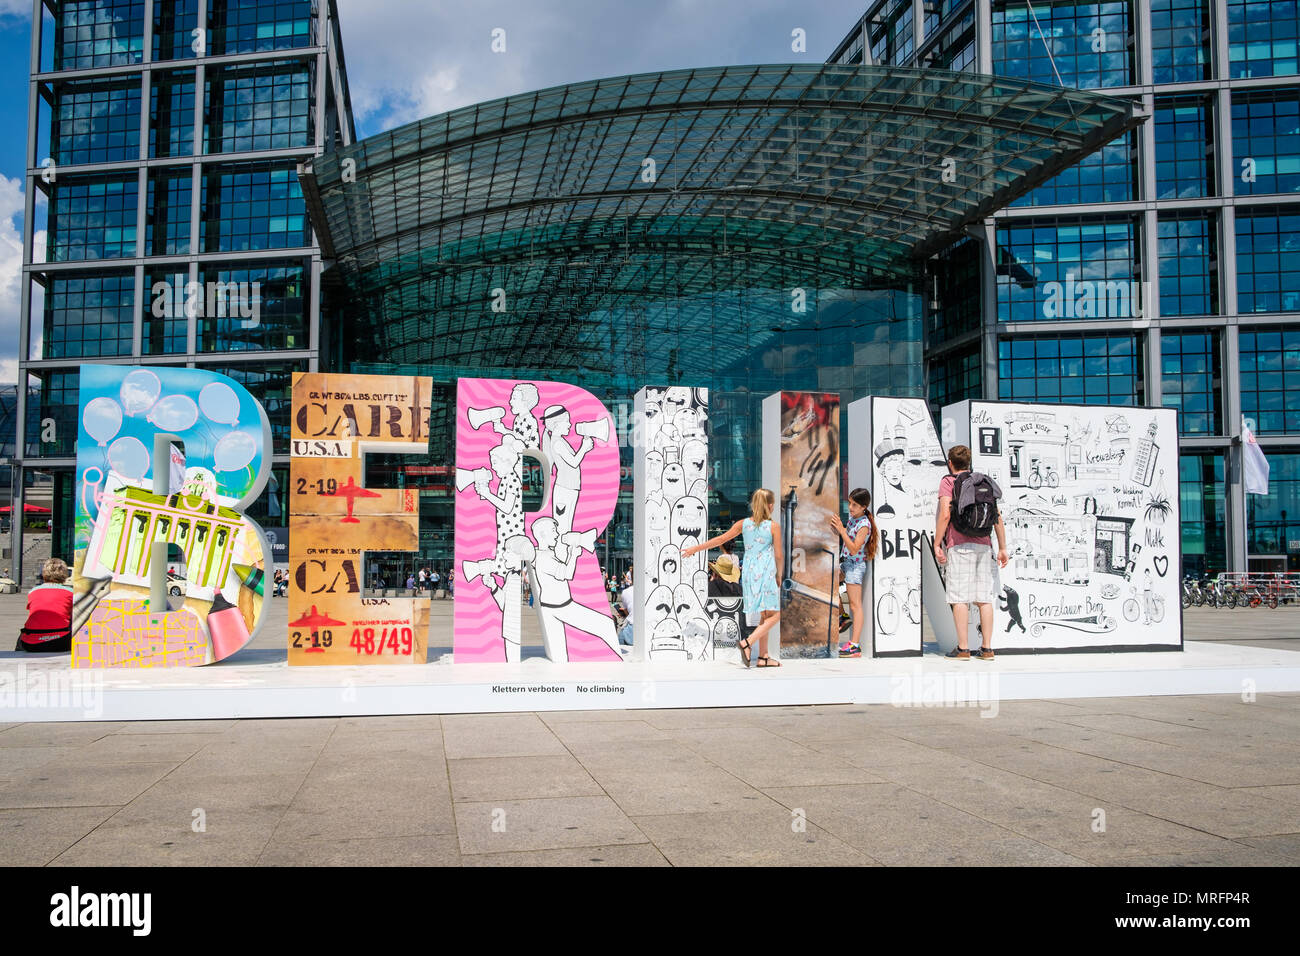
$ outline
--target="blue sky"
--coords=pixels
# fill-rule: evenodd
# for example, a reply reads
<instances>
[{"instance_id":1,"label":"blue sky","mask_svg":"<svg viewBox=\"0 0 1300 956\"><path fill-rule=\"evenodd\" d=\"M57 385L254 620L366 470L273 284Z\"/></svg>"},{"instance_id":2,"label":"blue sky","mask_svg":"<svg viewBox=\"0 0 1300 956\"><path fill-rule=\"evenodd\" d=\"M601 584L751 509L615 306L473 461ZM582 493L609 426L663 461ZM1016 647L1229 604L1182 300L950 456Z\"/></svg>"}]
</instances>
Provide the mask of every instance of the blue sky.
<instances>
[{"instance_id":1,"label":"blue sky","mask_svg":"<svg viewBox=\"0 0 1300 956\"><path fill-rule=\"evenodd\" d=\"M345 55L359 136L372 134L433 114L504 95L605 76L698 66L769 62L822 62L862 14L866 0L611 0L338 0ZM7 134L0 138L0 382L15 381L23 182L31 0L0 0L0 128ZM798 29L806 36L806 52L792 51L792 32ZM492 51L493 29L505 30L505 52Z\"/></svg>"}]
</instances>

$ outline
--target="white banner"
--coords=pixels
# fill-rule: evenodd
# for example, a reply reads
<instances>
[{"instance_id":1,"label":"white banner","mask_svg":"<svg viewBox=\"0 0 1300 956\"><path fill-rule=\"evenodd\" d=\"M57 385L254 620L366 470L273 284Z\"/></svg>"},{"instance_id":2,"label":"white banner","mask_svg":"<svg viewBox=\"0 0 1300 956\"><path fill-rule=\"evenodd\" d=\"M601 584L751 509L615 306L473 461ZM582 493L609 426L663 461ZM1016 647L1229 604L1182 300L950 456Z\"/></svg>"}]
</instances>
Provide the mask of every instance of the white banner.
<instances>
[{"instance_id":1,"label":"white banner","mask_svg":"<svg viewBox=\"0 0 1300 956\"><path fill-rule=\"evenodd\" d=\"M1269 491L1269 464L1251 429L1243 419L1243 469L1244 489L1247 494L1267 495Z\"/></svg>"}]
</instances>

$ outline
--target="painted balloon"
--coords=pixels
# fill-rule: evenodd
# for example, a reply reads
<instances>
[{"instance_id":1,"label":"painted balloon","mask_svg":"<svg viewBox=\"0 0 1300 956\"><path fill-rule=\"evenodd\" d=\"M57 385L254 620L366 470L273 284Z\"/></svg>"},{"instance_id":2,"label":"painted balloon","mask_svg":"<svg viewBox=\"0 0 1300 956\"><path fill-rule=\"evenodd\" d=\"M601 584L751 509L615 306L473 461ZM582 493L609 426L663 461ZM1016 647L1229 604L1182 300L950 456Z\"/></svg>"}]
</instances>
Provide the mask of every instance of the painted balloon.
<instances>
[{"instance_id":1,"label":"painted balloon","mask_svg":"<svg viewBox=\"0 0 1300 956\"><path fill-rule=\"evenodd\" d=\"M178 432L190 429L198 420L198 408L193 399L185 395L171 395L158 402L149 413L147 420L161 428L169 431Z\"/></svg>"},{"instance_id":2,"label":"painted balloon","mask_svg":"<svg viewBox=\"0 0 1300 956\"><path fill-rule=\"evenodd\" d=\"M150 455L144 444L137 438L128 436L117 439L108 447L108 458L111 468L124 477L140 479L148 472L150 465Z\"/></svg>"},{"instance_id":3,"label":"painted balloon","mask_svg":"<svg viewBox=\"0 0 1300 956\"><path fill-rule=\"evenodd\" d=\"M119 432L123 421L123 408L111 398L101 396L88 401L83 414L83 422L86 432L99 443L102 447Z\"/></svg>"},{"instance_id":4,"label":"painted balloon","mask_svg":"<svg viewBox=\"0 0 1300 956\"><path fill-rule=\"evenodd\" d=\"M227 384L220 382L212 382L201 389L199 397L199 405L203 413L210 421L221 424L237 425L239 415L239 400L233 389Z\"/></svg>"},{"instance_id":5,"label":"painted balloon","mask_svg":"<svg viewBox=\"0 0 1300 956\"><path fill-rule=\"evenodd\" d=\"M161 394L161 382L154 372L139 368L125 376L120 387L120 398L127 415L133 417L149 410L158 400Z\"/></svg>"},{"instance_id":6,"label":"painted balloon","mask_svg":"<svg viewBox=\"0 0 1300 956\"><path fill-rule=\"evenodd\" d=\"M214 448L213 457L217 470L227 472L236 471L249 465L256 453L256 443L253 437L246 432L234 431L220 439Z\"/></svg>"}]
</instances>

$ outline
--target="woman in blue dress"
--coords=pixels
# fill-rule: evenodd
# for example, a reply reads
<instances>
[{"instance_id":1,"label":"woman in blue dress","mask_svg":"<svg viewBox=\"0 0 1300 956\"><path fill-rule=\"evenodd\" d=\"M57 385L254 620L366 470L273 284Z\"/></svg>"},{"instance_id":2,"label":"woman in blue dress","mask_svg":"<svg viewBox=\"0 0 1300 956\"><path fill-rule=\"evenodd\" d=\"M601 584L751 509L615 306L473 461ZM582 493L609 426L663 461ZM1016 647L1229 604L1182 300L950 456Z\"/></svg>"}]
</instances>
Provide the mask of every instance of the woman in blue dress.
<instances>
[{"instance_id":1,"label":"woman in blue dress","mask_svg":"<svg viewBox=\"0 0 1300 956\"><path fill-rule=\"evenodd\" d=\"M742 567L742 581L744 610L747 614L762 613L762 621L747 638L737 644L746 667L750 662L749 650L757 640L759 652L757 667L780 667L780 663L767 655L767 638L772 628L778 624L780 616L779 574L774 556L781 548L779 527L771 518L775 505L775 495L770 489L758 489L751 498L751 516L735 523L727 532L681 552L685 558L721 545L743 534L745 548Z\"/></svg>"}]
</instances>

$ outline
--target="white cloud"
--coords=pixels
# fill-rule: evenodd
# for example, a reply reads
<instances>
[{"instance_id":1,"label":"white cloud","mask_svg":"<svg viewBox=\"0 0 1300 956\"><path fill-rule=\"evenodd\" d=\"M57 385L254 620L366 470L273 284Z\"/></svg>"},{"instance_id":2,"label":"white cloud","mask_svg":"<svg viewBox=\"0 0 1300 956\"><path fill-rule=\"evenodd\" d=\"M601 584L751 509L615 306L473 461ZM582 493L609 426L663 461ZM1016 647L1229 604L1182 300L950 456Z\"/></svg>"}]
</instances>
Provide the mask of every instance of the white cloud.
<instances>
[{"instance_id":1,"label":"white cloud","mask_svg":"<svg viewBox=\"0 0 1300 956\"><path fill-rule=\"evenodd\" d=\"M355 116L363 136L445 111L512 94L607 76L699 66L770 62L821 62L861 15L862 0L830 0L802 5L792 0L713 0L706 4L686 0L646 3L636 0L568 0L563 4L545 4L530 0L465 0L436 4L406 0L339 0L342 35ZM808 53L797 54L791 51L791 30L806 30ZM506 52L492 52L492 30L505 29Z\"/></svg>"},{"instance_id":2,"label":"white cloud","mask_svg":"<svg viewBox=\"0 0 1300 956\"><path fill-rule=\"evenodd\" d=\"M0 16L20 16L26 18L31 18L33 6L29 0L0 0Z\"/></svg>"}]
</instances>

